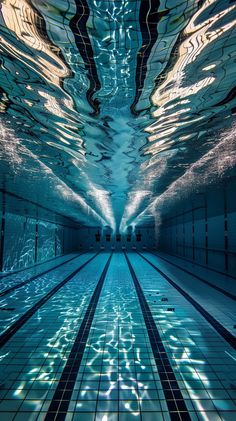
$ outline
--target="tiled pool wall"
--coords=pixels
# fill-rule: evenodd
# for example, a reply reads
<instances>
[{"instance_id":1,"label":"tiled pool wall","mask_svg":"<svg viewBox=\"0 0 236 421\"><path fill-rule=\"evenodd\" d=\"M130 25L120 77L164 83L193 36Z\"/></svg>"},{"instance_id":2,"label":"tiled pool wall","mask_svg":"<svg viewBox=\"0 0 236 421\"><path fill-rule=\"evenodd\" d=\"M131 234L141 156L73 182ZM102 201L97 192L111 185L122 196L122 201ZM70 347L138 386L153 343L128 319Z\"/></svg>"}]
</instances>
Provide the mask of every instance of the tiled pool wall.
<instances>
[{"instance_id":1,"label":"tiled pool wall","mask_svg":"<svg viewBox=\"0 0 236 421\"><path fill-rule=\"evenodd\" d=\"M139 250L148 247L154 248L155 244L155 232L153 227L141 227L134 231L129 231L122 235L113 232L107 227L92 227L86 226L80 227L68 218L63 217L59 213L48 210L21 198L15 197L8 192L4 192L0 191L0 199L1 203L0 214L0 272L7 272L29 267L41 262L49 260L55 257L76 251L103 250L109 250L113 249L120 250L124 247L128 249L135 248Z\"/></svg>"},{"instance_id":2,"label":"tiled pool wall","mask_svg":"<svg viewBox=\"0 0 236 421\"><path fill-rule=\"evenodd\" d=\"M0 271L9 271L31 266L37 263L48 260L60 255L82 250L109 250L113 249L119 251L125 248L129 250L135 249L140 250L147 249L152 250L156 248L163 251L234 276L236 275L236 202L235 198L236 180L233 178L217 186L208 187L205 191L201 191L193 197L189 197L173 207L169 206L169 211L162 219L161 224L158 228L159 234L154 227L148 226L137 227L129 230L125 234L113 233L106 227L92 227L87 226L79 227L69 221L62 219L50 212L50 219L45 218L45 214L35 208L32 217L27 206L25 214L15 214L12 202L7 206L2 206L0 213L1 234L0 239ZM8 195L4 194L4 200L7 201Z\"/></svg>"},{"instance_id":3,"label":"tiled pool wall","mask_svg":"<svg viewBox=\"0 0 236 421\"><path fill-rule=\"evenodd\" d=\"M165 252L177 255L193 261L232 275L236 275L236 201L235 197L236 187L236 180L233 178L219 185L200 192L192 198L181 202L180 206L175 206L162 221L161 230L159 240L159 248Z\"/></svg>"},{"instance_id":4,"label":"tiled pool wall","mask_svg":"<svg viewBox=\"0 0 236 421\"><path fill-rule=\"evenodd\" d=\"M120 251L125 248L128 250L135 249L140 250L144 248L155 248L156 244L155 233L154 227L150 226L142 226L132 230L127 230L127 232L121 234L117 233L111 232L108 227L103 228L99 227L81 227L79 230L79 249L83 249L87 250L91 249L98 250L109 250L113 249L117 251Z\"/></svg>"},{"instance_id":5,"label":"tiled pool wall","mask_svg":"<svg viewBox=\"0 0 236 421\"><path fill-rule=\"evenodd\" d=\"M1 193L1 199L0 222L1 230L0 241L0 272L5 272L12 271L32 266L41 262L46 261L58 256L72 252L78 249L78 237L77 230L62 219L61 221L50 211L50 217L51 221L45 218L45 212L40 211L40 208L35 208L33 212L29 212L30 208L27 202L21 201L25 207L24 214L20 214L14 213L14 207L12 207L12 197L10 206L7 205L9 195Z\"/></svg>"}]
</instances>

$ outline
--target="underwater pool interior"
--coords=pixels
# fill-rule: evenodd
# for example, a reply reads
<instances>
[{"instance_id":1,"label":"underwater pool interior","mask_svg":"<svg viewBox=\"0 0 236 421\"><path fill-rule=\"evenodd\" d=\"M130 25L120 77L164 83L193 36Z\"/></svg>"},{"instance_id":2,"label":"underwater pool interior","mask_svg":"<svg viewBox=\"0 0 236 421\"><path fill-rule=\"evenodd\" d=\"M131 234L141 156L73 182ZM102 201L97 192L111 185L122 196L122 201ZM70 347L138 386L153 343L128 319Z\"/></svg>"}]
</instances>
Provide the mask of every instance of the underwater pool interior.
<instances>
[{"instance_id":1,"label":"underwater pool interior","mask_svg":"<svg viewBox=\"0 0 236 421\"><path fill-rule=\"evenodd\" d=\"M236 61L236 2L232 0L1 0L0 5L0 349L0 421L236 421Z\"/></svg>"}]
</instances>

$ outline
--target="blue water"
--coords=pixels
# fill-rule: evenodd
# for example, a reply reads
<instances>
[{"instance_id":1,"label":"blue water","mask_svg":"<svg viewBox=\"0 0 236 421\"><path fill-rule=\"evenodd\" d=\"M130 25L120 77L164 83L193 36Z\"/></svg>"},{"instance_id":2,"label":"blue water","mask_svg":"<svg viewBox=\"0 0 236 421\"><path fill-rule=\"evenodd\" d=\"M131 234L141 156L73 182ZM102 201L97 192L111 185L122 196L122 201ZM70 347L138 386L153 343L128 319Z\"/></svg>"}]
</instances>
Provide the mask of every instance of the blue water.
<instances>
[{"instance_id":1,"label":"blue water","mask_svg":"<svg viewBox=\"0 0 236 421\"><path fill-rule=\"evenodd\" d=\"M114 252L106 273L111 248L144 249L155 244L159 225L166 215L177 215L178 203L193 205L186 218L182 208L175 227L170 223L164 231L170 251L184 250L185 257L193 256L198 263L212 265L233 275L235 244L233 233L234 223L233 184L225 182L235 176L236 160L235 135L236 94L236 3L230 0L46 0L3 0L0 4L0 222L0 268L4 275L0 275L0 421L52 421L57 410L60 418L67 421L189 421L234 421L236 417L235 278L175 257L152 254L148 251L142 252L144 258L135 252ZM205 188L225 185L214 201L215 191L204 195ZM68 254L80 247L90 252ZM142 234L131 230L139 226L143 227ZM102 250L97 256L93 251L96 247ZM109 243L105 233L113 234Z\"/></svg>"},{"instance_id":2,"label":"blue water","mask_svg":"<svg viewBox=\"0 0 236 421\"><path fill-rule=\"evenodd\" d=\"M236 5L228 0L211 0L204 2L191 0L150 2L149 8L146 1L98 1L88 0L83 10L80 2L73 0L61 1L7 0L1 3L0 27L1 35L0 100L2 138L1 167L1 188L62 213L87 225L108 225L113 229L124 231L130 225L150 223L176 202L205 184L209 184L234 173L235 163L234 131L235 97L235 33Z\"/></svg>"},{"instance_id":3,"label":"blue water","mask_svg":"<svg viewBox=\"0 0 236 421\"><path fill-rule=\"evenodd\" d=\"M162 382L154 358L140 303L123 253L115 252L112 257L97 304L79 370L75 379L66 419L99 420L169 420L170 416ZM1 349L1 390L0 395L3 399L0 405L1 419L43 420L45 417L89 304L94 290L110 253L101 253L65 285L28 320ZM235 394L236 356L235 351L185 298L146 262L135 253L127 253L151 311L182 395L192 420L221 420L234 419L236 413ZM73 262L64 264L63 269L52 271L47 284L45 276L37 281L41 293L36 291L34 281L19 289L19 293L14 295L9 294L6 300L8 307L15 305L15 310L11 311L14 317L6 319L4 310L0 312L2 331L22 315L66 275L91 257L91 252L77 258ZM210 287L205 288L206 297L197 296L190 283L187 288L190 295L195 298L208 309L207 295L215 306L210 313L224 324L227 316L220 312L224 307L221 294ZM185 275L169 269L162 263L162 270L174 279L181 286ZM145 256L155 264L161 264L160 259L146 252ZM234 303L228 298L227 306L233 308ZM27 292L28 300L24 301L23 297Z\"/></svg>"}]
</instances>

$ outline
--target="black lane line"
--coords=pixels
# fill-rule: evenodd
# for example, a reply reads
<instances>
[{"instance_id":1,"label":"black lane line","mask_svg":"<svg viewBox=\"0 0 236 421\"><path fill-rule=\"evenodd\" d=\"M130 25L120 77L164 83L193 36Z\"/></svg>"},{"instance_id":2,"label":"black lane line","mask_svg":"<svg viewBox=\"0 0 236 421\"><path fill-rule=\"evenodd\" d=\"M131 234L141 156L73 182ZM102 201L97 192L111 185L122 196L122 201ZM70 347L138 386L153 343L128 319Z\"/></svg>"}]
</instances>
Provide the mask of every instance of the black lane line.
<instances>
[{"instance_id":1,"label":"black lane line","mask_svg":"<svg viewBox=\"0 0 236 421\"><path fill-rule=\"evenodd\" d=\"M65 419L76 380L89 334L99 298L106 276L112 256L112 252L108 259L94 291L82 322L65 366L62 373L53 397L47 413L43 421L61 421Z\"/></svg>"},{"instance_id":2,"label":"black lane line","mask_svg":"<svg viewBox=\"0 0 236 421\"><path fill-rule=\"evenodd\" d=\"M4 273L0 273L0 280L1 280L6 277L11 276L15 274L17 274L21 272L29 270L40 265L42 265L48 263L52 261L60 258L64 256L66 254L63 254L59 256L55 256L52 258L51 259L40 262L37 263L27 267L22 268L17 270L11 271Z\"/></svg>"},{"instance_id":3,"label":"black lane line","mask_svg":"<svg viewBox=\"0 0 236 421\"><path fill-rule=\"evenodd\" d=\"M85 253L81 253L73 257L68 260L61 263L39 274L33 276L28 279L9 288L1 292L0 293L0 297L4 296L13 291L21 287L38 278L45 275L67 263L77 258L83 254Z\"/></svg>"},{"instance_id":4,"label":"black lane line","mask_svg":"<svg viewBox=\"0 0 236 421\"><path fill-rule=\"evenodd\" d=\"M211 315L194 299L186 292L179 286L167 275L163 272L155 265L145 257L139 253L137 251L137 254L141 257L148 263L158 272L179 292L193 305L208 322L221 336L224 339L235 349L236 349L236 337L229 332L226 328Z\"/></svg>"},{"instance_id":5,"label":"black lane line","mask_svg":"<svg viewBox=\"0 0 236 421\"><path fill-rule=\"evenodd\" d=\"M153 254L156 257L161 259L181 270L186 273L198 279L204 283L208 285L221 293L235 301L236 301L236 295L233 294L219 287L214 285L210 282L199 276L175 263L174 263L167 259L159 255L152 252L149 253ZM139 252L137 253L142 256ZM225 276L227 276L226 274Z\"/></svg>"},{"instance_id":6,"label":"black lane line","mask_svg":"<svg viewBox=\"0 0 236 421\"><path fill-rule=\"evenodd\" d=\"M88 74L87 76L90 83L90 86L86 94L87 99L89 103L94 110L95 115L99 114L99 101L92 96L101 89L101 84L99 80L92 46L88 33L87 24L90 14L90 10L88 5L87 0L75 0L76 10L76 14L70 21L69 25L74 35L76 45L79 52L84 62Z\"/></svg>"},{"instance_id":7,"label":"black lane line","mask_svg":"<svg viewBox=\"0 0 236 421\"><path fill-rule=\"evenodd\" d=\"M152 49L158 39L158 35L157 26L161 19L169 13L168 9L161 11L158 10L160 6L160 0L141 0L139 14L139 20L140 30L142 37L142 45L139 50L137 54L136 65L136 73L135 78L136 86L135 97L133 102L130 108L133 114L138 114L135 109L138 102L142 93L146 76L148 70L147 65Z\"/></svg>"},{"instance_id":8,"label":"black lane line","mask_svg":"<svg viewBox=\"0 0 236 421\"><path fill-rule=\"evenodd\" d=\"M236 276L227 273L222 271L218 270L206 265L206 264L204 265L198 262L194 261L190 259L173 253L168 252L169 255L187 262L203 268L207 270L209 270L217 273L221 275L226 276L235 280L236 278ZM148 249L147 249L150 253L152 251ZM155 254L154 252L153 254Z\"/></svg>"},{"instance_id":9,"label":"black lane line","mask_svg":"<svg viewBox=\"0 0 236 421\"><path fill-rule=\"evenodd\" d=\"M139 50L137 54L136 65L136 73L135 78L136 86L135 97L133 102L130 108L133 113L136 114L135 107L137 104L141 95L145 80L147 71L147 63L153 47L156 41L158 36L157 29L157 25L161 17L158 14L158 9L160 5L160 0L141 0L139 14L139 20L140 30L142 37L142 45Z\"/></svg>"},{"instance_id":10,"label":"black lane line","mask_svg":"<svg viewBox=\"0 0 236 421\"><path fill-rule=\"evenodd\" d=\"M8 328L4 333L0 335L0 348L4 346L12 337L38 310L40 308L56 293L69 281L80 271L89 263L100 253L98 252L78 268L69 275L62 281L50 291L31 308L21 317Z\"/></svg>"},{"instance_id":11,"label":"black lane line","mask_svg":"<svg viewBox=\"0 0 236 421\"><path fill-rule=\"evenodd\" d=\"M158 372L168 408L171 420L176 420L192 421L189 414L183 397L167 354L150 309L134 270L126 253L124 252L127 263L132 277L143 315L152 349Z\"/></svg>"}]
</instances>

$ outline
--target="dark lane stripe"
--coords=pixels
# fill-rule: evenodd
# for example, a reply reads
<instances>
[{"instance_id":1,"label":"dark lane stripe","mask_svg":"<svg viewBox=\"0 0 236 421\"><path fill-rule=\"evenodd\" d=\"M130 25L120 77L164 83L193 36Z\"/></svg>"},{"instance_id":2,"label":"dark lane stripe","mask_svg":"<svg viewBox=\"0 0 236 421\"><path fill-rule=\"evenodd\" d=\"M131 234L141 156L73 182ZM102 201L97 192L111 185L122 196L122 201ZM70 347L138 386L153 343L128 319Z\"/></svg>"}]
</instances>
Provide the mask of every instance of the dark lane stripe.
<instances>
[{"instance_id":1,"label":"dark lane stripe","mask_svg":"<svg viewBox=\"0 0 236 421\"><path fill-rule=\"evenodd\" d=\"M97 253L89 259L83 264L69 275L62 281L50 291L31 308L21 317L8 328L4 333L0 335L0 348L4 346L12 337L41 307L56 293L69 281L80 271L98 255L100 253Z\"/></svg>"},{"instance_id":2,"label":"dark lane stripe","mask_svg":"<svg viewBox=\"0 0 236 421\"><path fill-rule=\"evenodd\" d=\"M24 271L26 271L38 266L41 265L48 263L52 261L60 258L64 256L62 255L58 256L57 256L45 261L39 262L30 266L21 268L22 269L17 269L17 270L0 273L0 280L2 280L2 279Z\"/></svg>"},{"instance_id":3,"label":"dark lane stripe","mask_svg":"<svg viewBox=\"0 0 236 421\"><path fill-rule=\"evenodd\" d=\"M44 421L52 421L54 420L61 421L65 419L76 380L80 366L93 319L99 298L105 279L112 256L112 252L109 257L99 280L93 294L80 327L66 364L62 373L53 397Z\"/></svg>"},{"instance_id":4,"label":"dark lane stripe","mask_svg":"<svg viewBox=\"0 0 236 421\"><path fill-rule=\"evenodd\" d=\"M47 21L43 16L40 11L37 7L37 3L36 1L34 5L30 0L28 7L32 9L33 13L35 14L34 19L34 24L39 35L41 40L45 43L50 50L51 51L58 56L65 66L67 70L71 72L70 66L69 65L57 44L54 44L51 39L47 32ZM33 23L29 22L27 22L31 24Z\"/></svg>"},{"instance_id":5,"label":"dark lane stripe","mask_svg":"<svg viewBox=\"0 0 236 421\"><path fill-rule=\"evenodd\" d=\"M141 0L140 8L139 17L140 30L142 35L142 45L137 54L136 75L135 79L136 83L136 88L135 97L132 105L131 106L131 111L136 114L135 108L138 102L141 95L145 80L147 71L147 63L152 49L156 41L158 36L157 27L158 23L163 16L169 12L169 10L166 10L163 12L158 13L158 9L160 5L160 0Z\"/></svg>"},{"instance_id":6,"label":"dark lane stripe","mask_svg":"<svg viewBox=\"0 0 236 421\"><path fill-rule=\"evenodd\" d=\"M101 87L97 72L93 51L90 39L88 33L86 25L90 14L90 10L86 0L75 0L76 8L76 14L71 20L69 25L74 35L76 45L85 65L85 67L88 73L88 77L90 84L89 88L86 95L89 103L95 111L95 115L99 113L99 101L93 98L94 93L98 91Z\"/></svg>"},{"instance_id":7,"label":"dark lane stripe","mask_svg":"<svg viewBox=\"0 0 236 421\"><path fill-rule=\"evenodd\" d=\"M163 69L158 75L154 81L154 88L155 90L159 88L162 84L164 79L165 80L166 80L169 73L171 72L175 65L177 60L179 59L180 53L179 51L182 44L186 37L185 32L184 34L185 29L193 15L201 8L205 0L199 0L193 7L191 11L187 5L185 11L186 12L182 12L182 16L185 16L185 22L184 27L180 30L176 40L169 54L168 55L168 59Z\"/></svg>"},{"instance_id":8,"label":"dark lane stripe","mask_svg":"<svg viewBox=\"0 0 236 421\"><path fill-rule=\"evenodd\" d=\"M236 95L236 87L233 87L229 92L225 98L221 101L215 104L214 107L221 106L226 104L234 99L235 99Z\"/></svg>"},{"instance_id":9,"label":"dark lane stripe","mask_svg":"<svg viewBox=\"0 0 236 421\"><path fill-rule=\"evenodd\" d=\"M168 255L172 256L176 258L182 258L180 259L189 263L191 263L195 265L203 268L206 270L210 269L209 270L211 271L227 277L236 280L236 276L233 275L213 268L205 264L205 265L198 262L192 260L192 259L181 256L180 255L168 252ZM148 249L147 250L152 253L152 251ZM154 252L153 254L155 254Z\"/></svg>"},{"instance_id":10,"label":"dark lane stripe","mask_svg":"<svg viewBox=\"0 0 236 421\"><path fill-rule=\"evenodd\" d=\"M233 294L215 285L214 285L210 282L199 276L175 263L174 263L167 259L159 255L152 252L149 253L153 254L156 258L157 257L165 261L175 267L192 276L198 279L202 282L208 285L221 293L235 301L236 301L236 296ZM139 252L138 254L139 254L142 256ZM227 276L226 274L225 276Z\"/></svg>"},{"instance_id":11,"label":"dark lane stripe","mask_svg":"<svg viewBox=\"0 0 236 421\"><path fill-rule=\"evenodd\" d=\"M81 253L73 257L68 260L61 263L39 274L33 276L28 279L9 288L1 292L0 293L0 297L4 296L13 291L23 286L36 279L49 273L54 270L71 261L77 258L84 253Z\"/></svg>"},{"instance_id":12,"label":"dark lane stripe","mask_svg":"<svg viewBox=\"0 0 236 421\"><path fill-rule=\"evenodd\" d=\"M163 272L155 265L145 257L139 253L137 251L137 255L138 254L158 272L179 292L195 307L208 322L221 336L224 339L235 349L236 349L236 340L235 336L230 333L226 328L211 315L195 300L186 292L179 286L168 276Z\"/></svg>"},{"instance_id":13,"label":"dark lane stripe","mask_svg":"<svg viewBox=\"0 0 236 421\"><path fill-rule=\"evenodd\" d=\"M127 263L135 286L136 291L142 311L146 326L155 361L165 397L171 420L176 421L178 420L191 421L187 408L170 362L153 317L150 309L136 275L128 257L126 253L124 252Z\"/></svg>"}]
</instances>

